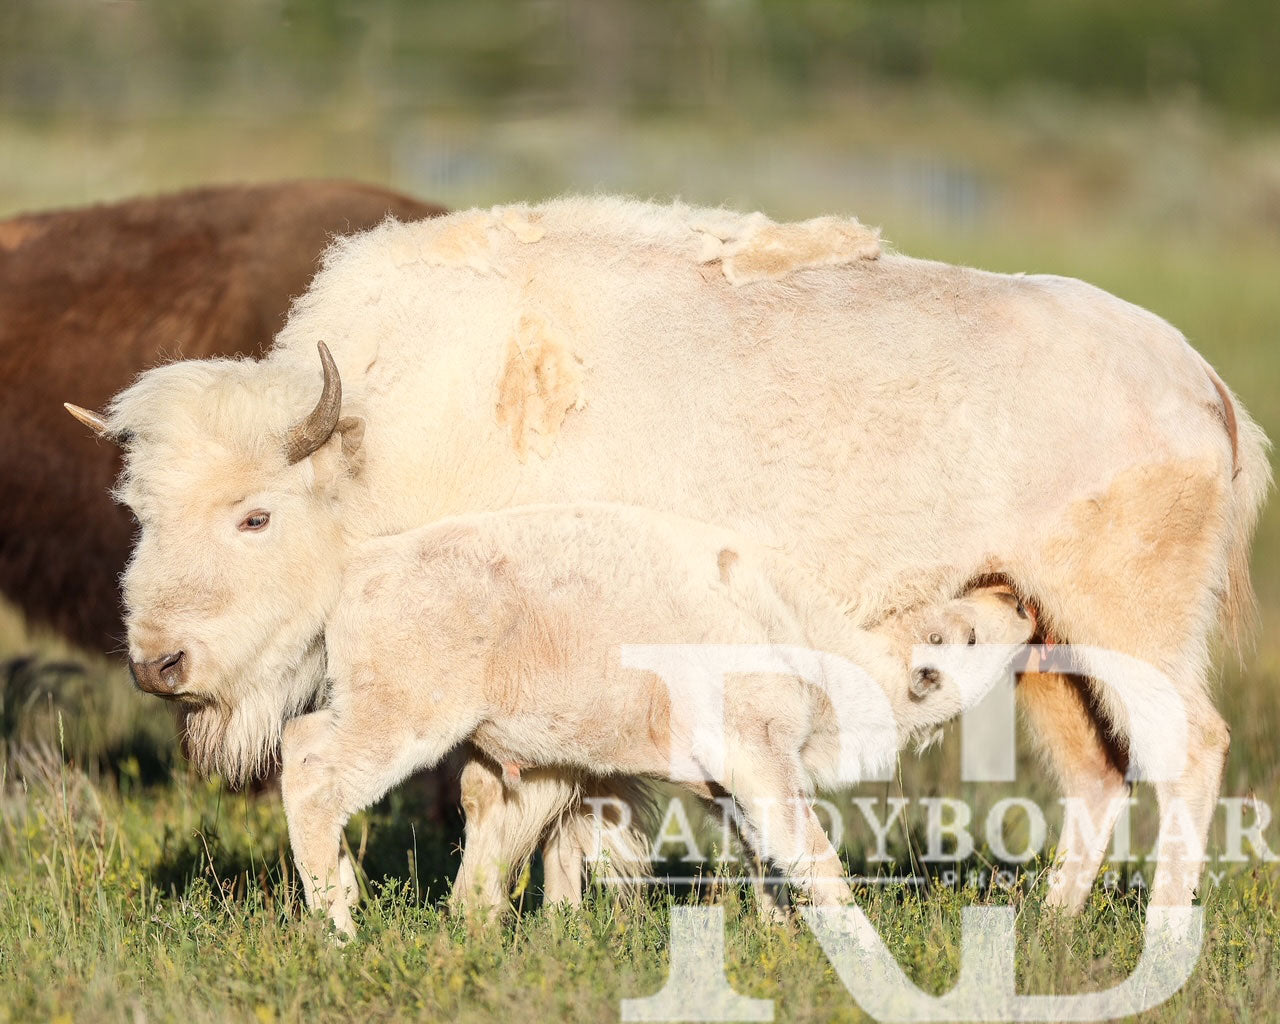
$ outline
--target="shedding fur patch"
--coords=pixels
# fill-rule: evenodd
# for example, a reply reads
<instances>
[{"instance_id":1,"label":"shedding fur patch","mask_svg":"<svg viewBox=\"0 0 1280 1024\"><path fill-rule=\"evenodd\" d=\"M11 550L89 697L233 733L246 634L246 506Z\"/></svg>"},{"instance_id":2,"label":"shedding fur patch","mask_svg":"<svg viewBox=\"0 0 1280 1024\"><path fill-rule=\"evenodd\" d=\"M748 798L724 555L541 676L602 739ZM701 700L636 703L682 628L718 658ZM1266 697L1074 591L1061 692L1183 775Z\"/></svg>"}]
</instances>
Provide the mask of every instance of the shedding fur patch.
<instances>
[{"instance_id":1,"label":"shedding fur patch","mask_svg":"<svg viewBox=\"0 0 1280 1024\"><path fill-rule=\"evenodd\" d=\"M719 262L726 279L735 286L784 278L800 270L851 264L858 261L877 259L881 253L879 230L867 227L856 220L826 216L795 223L778 224L758 212L744 218L727 215L697 221L693 227L704 235L699 258L702 263Z\"/></svg>"},{"instance_id":2,"label":"shedding fur patch","mask_svg":"<svg viewBox=\"0 0 1280 1024\"><path fill-rule=\"evenodd\" d=\"M727 586L730 582L730 572L733 566L738 560L738 556L736 552L729 548L725 548L720 550L717 557L717 563L720 579L722 584Z\"/></svg>"},{"instance_id":3,"label":"shedding fur patch","mask_svg":"<svg viewBox=\"0 0 1280 1024\"><path fill-rule=\"evenodd\" d=\"M508 231L519 243L530 244L540 241L546 235L546 228L541 222L541 215L525 206L495 207L492 211L472 210L442 218L432 226L435 230L423 251L423 256L430 265L439 266L468 267L480 273L489 273L495 270L496 253L503 237Z\"/></svg>"},{"instance_id":4,"label":"shedding fur patch","mask_svg":"<svg viewBox=\"0 0 1280 1024\"><path fill-rule=\"evenodd\" d=\"M585 407L584 369L581 361L561 342L551 334L544 322L528 312L521 317L515 333L509 343L499 384L496 409L498 423L509 428L517 455L524 462L530 449L544 457L548 456L568 412Z\"/></svg>"},{"instance_id":5,"label":"shedding fur patch","mask_svg":"<svg viewBox=\"0 0 1280 1024\"><path fill-rule=\"evenodd\" d=\"M501 216L501 222L514 236L519 242L527 244L538 242L545 236L546 230L539 222L539 215L530 213L527 209L519 207L508 207L503 210Z\"/></svg>"},{"instance_id":6,"label":"shedding fur patch","mask_svg":"<svg viewBox=\"0 0 1280 1024\"><path fill-rule=\"evenodd\" d=\"M490 230L494 222L491 214L481 211L473 211L444 218L439 222L441 227L434 235L424 253L426 259L431 265L446 266L464 266L486 274L491 268L491 258L493 246Z\"/></svg>"}]
</instances>

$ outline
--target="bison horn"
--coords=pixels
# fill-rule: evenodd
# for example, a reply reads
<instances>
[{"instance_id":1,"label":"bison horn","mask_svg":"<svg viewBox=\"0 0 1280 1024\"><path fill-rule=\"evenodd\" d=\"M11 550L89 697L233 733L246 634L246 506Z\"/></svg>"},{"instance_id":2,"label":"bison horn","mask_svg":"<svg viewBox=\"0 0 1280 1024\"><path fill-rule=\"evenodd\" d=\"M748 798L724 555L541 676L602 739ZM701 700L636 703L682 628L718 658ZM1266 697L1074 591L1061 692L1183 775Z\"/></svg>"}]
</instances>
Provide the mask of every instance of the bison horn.
<instances>
[{"instance_id":1,"label":"bison horn","mask_svg":"<svg viewBox=\"0 0 1280 1024\"><path fill-rule=\"evenodd\" d=\"M106 418L98 413L70 403L63 403L65 408L74 418L94 432L100 438L108 436L108 422Z\"/></svg>"},{"instance_id":2,"label":"bison horn","mask_svg":"<svg viewBox=\"0 0 1280 1024\"><path fill-rule=\"evenodd\" d=\"M318 342L318 349L323 369L323 383L321 395L314 409L300 422L290 429L285 441L285 450L287 461L291 465L309 456L322 446L332 435L338 423L342 400L342 389L340 375L328 348L324 342Z\"/></svg>"}]
</instances>

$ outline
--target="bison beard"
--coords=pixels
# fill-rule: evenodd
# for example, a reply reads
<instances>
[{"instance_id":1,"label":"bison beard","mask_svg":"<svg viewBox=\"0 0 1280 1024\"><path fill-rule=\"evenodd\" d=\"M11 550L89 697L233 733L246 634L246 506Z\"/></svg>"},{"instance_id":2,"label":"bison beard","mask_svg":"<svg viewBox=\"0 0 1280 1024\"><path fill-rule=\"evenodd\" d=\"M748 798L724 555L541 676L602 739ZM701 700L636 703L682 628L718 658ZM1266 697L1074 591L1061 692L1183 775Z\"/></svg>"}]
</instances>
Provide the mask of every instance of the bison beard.
<instances>
[{"instance_id":1,"label":"bison beard","mask_svg":"<svg viewBox=\"0 0 1280 1024\"><path fill-rule=\"evenodd\" d=\"M262 685L252 693L240 695L232 704L222 700L181 704L178 716L183 753L203 776L221 775L231 786L238 788L272 772L278 767L281 735L289 719L316 709L323 701L325 682L323 644L318 641L305 654L296 672L290 673L274 687Z\"/></svg>"}]
</instances>

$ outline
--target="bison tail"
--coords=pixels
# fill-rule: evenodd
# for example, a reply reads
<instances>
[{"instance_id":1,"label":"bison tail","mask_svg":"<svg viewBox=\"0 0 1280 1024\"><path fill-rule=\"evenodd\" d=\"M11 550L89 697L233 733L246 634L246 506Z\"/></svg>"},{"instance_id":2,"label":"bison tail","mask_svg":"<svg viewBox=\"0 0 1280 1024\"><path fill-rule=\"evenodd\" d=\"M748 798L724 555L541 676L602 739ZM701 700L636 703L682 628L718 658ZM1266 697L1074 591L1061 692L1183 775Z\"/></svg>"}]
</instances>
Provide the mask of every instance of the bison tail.
<instances>
[{"instance_id":1,"label":"bison tail","mask_svg":"<svg viewBox=\"0 0 1280 1024\"><path fill-rule=\"evenodd\" d=\"M1222 596L1220 622L1222 632L1241 658L1250 646L1257 626L1257 605L1250 572L1250 554L1253 536L1273 481L1269 457L1271 444L1265 433L1248 415L1212 368L1207 370L1221 400L1223 419L1231 442L1233 458L1231 490L1228 506L1226 586Z\"/></svg>"}]
</instances>

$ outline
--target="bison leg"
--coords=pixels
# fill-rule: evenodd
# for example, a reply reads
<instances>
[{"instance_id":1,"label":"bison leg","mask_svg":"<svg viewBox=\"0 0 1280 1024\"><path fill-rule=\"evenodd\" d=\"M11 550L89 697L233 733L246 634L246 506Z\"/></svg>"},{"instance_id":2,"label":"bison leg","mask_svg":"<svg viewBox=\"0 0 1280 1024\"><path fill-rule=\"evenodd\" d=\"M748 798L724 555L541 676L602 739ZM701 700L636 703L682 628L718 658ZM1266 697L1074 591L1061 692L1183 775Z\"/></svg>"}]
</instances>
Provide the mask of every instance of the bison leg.
<instances>
[{"instance_id":1,"label":"bison leg","mask_svg":"<svg viewBox=\"0 0 1280 1024\"><path fill-rule=\"evenodd\" d=\"M1155 783L1160 811L1160 837L1157 852L1158 864L1150 903L1157 906L1189 906L1203 870L1211 821L1216 808L1230 740L1229 730L1223 719L1211 708L1203 708L1189 716L1186 766L1179 779Z\"/></svg>"},{"instance_id":2,"label":"bison leg","mask_svg":"<svg viewBox=\"0 0 1280 1024\"><path fill-rule=\"evenodd\" d=\"M1172 685L1171 691L1121 694L1100 684L1099 693L1112 704L1108 714L1128 741L1129 756L1139 773L1152 776L1159 809L1159 831L1155 856L1158 863L1150 901L1153 906L1180 907L1192 904L1204 866L1209 829L1216 806L1229 743L1229 729L1208 699L1203 676L1196 675L1191 683L1170 664L1163 666ZM1160 708L1155 715L1144 713L1150 707Z\"/></svg>"},{"instance_id":3,"label":"bison leg","mask_svg":"<svg viewBox=\"0 0 1280 1024\"><path fill-rule=\"evenodd\" d=\"M1140 466L1117 476L1107 489L1069 505L1062 523L1046 535L1033 563L1027 565L1027 591L1052 597L1045 607L1056 633L1081 647L1081 673L1090 677L1090 691L1137 772L1156 780L1161 832L1153 905L1189 906L1198 880L1228 744L1227 728L1211 703L1207 678L1209 639L1221 610L1220 595L1229 591L1230 533L1226 526L1235 515L1231 476L1220 464L1220 454L1206 454L1204 460L1182 459ZM1073 892L1059 897L1069 907L1086 880L1077 870ZM1104 771L1103 792L1118 793L1118 784Z\"/></svg>"},{"instance_id":4,"label":"bison leg","mask_svg":"<svg viewBox=\"0 0 1280 1024\"><path fill-rule=\"evenodd\" d=\"M461 804L465 818L463 856L449 902L456 912L469 906L497 910L505 906L508 895L513 864L504 863L502 855L503 818L505 791L500 774L487 762L477 757L468 758L460 777Z\"/></svg>"},{"instance_id":5,"label":"bison leg","mask_svg":"<svg viewBox=\"0 0 1280 1024\"><path fill-rule=\"evenodd\" d=\"M644 787L624 778L584 779L547 769L523 772L519 789L503 787L498 767L481 758L465 768L462 779L463 805L467 818L465 850L451 903L459 910L470 904L498 909L506 904L512 877L542 842L547 875L545 897L548 902L563 900L575 905L581 900L588 857L604 856L612 874L623 876L622 888L631 891L648 872L648 844L636 821L647 814L650 799Z\"/></svg>"},{"instance_id":6,"label":"bison leg","mask_svg":"<svg viewBox=\"0 0 1280 1024\"><path fill-rule=\"evenodd\" d=\"M1073 914L1083 908L1110 843L1114 828L1129 796L1122 755L1110 741L1090 706L1083 679L1055 673L1026 675L1019 684L1018 695L1028 725L1047 758L1060 786L1066 808L1057 859L1050 882L1047 904Z\"/></svg>"}]
</instances>

